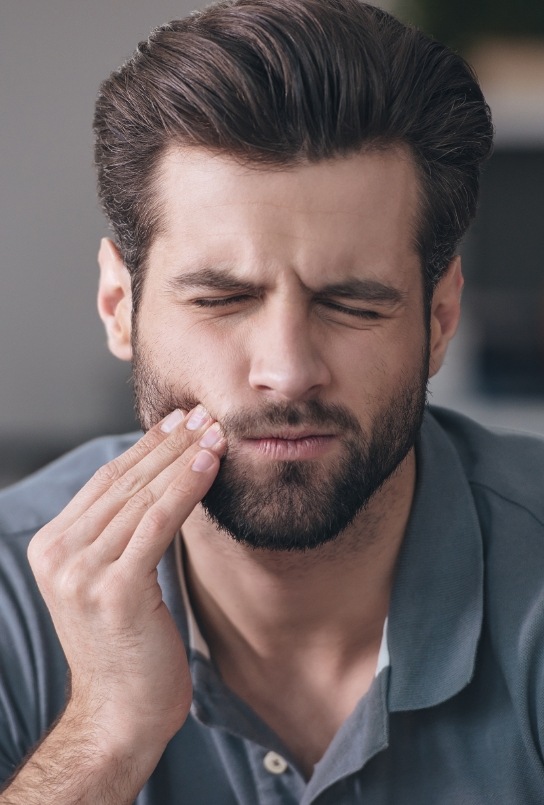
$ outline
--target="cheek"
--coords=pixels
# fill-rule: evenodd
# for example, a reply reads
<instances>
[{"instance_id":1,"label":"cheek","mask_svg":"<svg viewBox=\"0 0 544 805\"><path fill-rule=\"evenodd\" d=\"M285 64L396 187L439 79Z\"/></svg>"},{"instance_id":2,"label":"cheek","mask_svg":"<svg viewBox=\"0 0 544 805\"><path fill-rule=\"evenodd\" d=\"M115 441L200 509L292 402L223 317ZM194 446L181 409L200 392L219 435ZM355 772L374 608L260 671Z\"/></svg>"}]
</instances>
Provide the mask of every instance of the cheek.
<instances>
[{"instance_id":1,"label":"cheek","mask_svg":"<svg viewBox=\"0 0 544 805\"><path fill-rule=\"evenodd\" d=\"M154 332L152 341L153 361L163 377L174 390L188 390L214 414L224 413L232 401L234 391L238 396L243 388L244 372L247 363L242 343L230 333L220 332L197 325L182 327L176 321L176 328L165 323L160 332Z\"/></svg>"},{"instance_id":2,"label":"cheek","mask_svg":"<svg viewBox=\"0 0 544 805\"><path fill-rule=\"evenodd\" d=\"M374 408L385 400L395 396L400 388L425 379L427 370L426 334L422 325L414 323L413 326L402 325L391 329L369 331L365 336L351 343L344 343L340 356L335 357L336 368L335 372L336 386L349 404L356 408Z\"/></svg>"}]
</instances>

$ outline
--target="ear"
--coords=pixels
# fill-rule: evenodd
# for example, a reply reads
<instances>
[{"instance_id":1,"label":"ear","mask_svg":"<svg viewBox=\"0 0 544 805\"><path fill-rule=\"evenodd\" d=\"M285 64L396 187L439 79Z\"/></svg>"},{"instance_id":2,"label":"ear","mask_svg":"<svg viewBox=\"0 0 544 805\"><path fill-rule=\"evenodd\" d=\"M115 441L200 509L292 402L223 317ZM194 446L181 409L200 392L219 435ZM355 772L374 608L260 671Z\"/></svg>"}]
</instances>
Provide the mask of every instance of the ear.
<instances>
[{"instance_id":1,"label":"ear","mask_svg":"<svg viewBox=\"0 0 544 805\"><path fill-rule=\"evenodd\" d=\"M102 238L98 255L100 274L98 296L98 310L105 327L110 351L119 359L129 361L132 357L131 334L132 297L130 276L117 247L109 238Z\"/></svg>"},{"instance_id":2,"label":"ear","mask_svg":"<svg viewBox=\"0 0 544 805\"><path fill-rule=\"evenodd\" d=\"M442 366L448 345L455 333L460 319L460 310L461 294L464 282L460 256L455 256L451 262L434 290L431 306L430 337L430 350L429 377L435 375Z\"/></svg>"}]
</instances>

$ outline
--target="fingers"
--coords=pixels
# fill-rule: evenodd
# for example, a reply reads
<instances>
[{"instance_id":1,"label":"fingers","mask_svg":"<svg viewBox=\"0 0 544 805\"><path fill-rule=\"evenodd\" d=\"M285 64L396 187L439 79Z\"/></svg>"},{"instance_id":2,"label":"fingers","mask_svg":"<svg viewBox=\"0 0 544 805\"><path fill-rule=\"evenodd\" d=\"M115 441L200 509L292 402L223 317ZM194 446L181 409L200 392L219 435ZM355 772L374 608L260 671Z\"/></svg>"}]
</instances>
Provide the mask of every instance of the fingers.
<instances>
[{"instance_id":1,"label":"fingers","mask_svg":"<svg viewBox=\"0 0 544 805\"><path fill-rule=\"evenodd\" d=\"M199 442L190 446L175 462L167 467L151 482L128 501L89 548L88 558L99 565L121 559L126 563L134 562L148 569L153 569L186 519L211 486L219 468L219 459L226 445L221 433L213 426L205 430Z\"/></svg>"},{"instance_id":2,"label":"fingers","mask_svg":"<svg viewBox=\"0 0 544 805\"><path fill-rule=\"evenodd\" d=\"M89 510L94 503L114 491L125 503L129 496L149 480L145 473L154 469L148 458L154 456L155 461L172 459L190 442L184 442L185 434L179 432L179 425L191 417L177 408L151 429L126 452L99 468L86 485L79 491L65 508L52 522L57 529L64 529L68 527Z\"/></svg>"},{"instance_id":3,"label":"fingers","mask_svg":"<svg viewBox=\"0 0 544 805\"><path fill-rule=\"evenodd\" d=\"M126 503L145 487L154 478L177 459L189 445L201 437L213 420L200 407L193 412L180 418L172 414L152 429L127 452L100 468L82 490L50 525L55 530L65 530L81 519L87 521L87 525L92 524L92 528L87 528L87 543L92 542ZM172 428L166 433L161 427L165 422Z\"/></svg>"},{"instance_id":4,"label":"fingers","mask_svg":"<svg viewBox=\"0 0 544 805\"><path fill-rule=\"evenodd\" d=\"M86 534L85 527L77 529L77 535L73 534L74 543L88 544L106 529L116 515L128 506L141 513L152 505L172 478L172 469L174 465L180 466L180 460L195 441L201 438L213 422L208 415L197 414L196 418L187 417L171 431L169 435L113 483L106 493L97 499L82 518L93 523L93 531Z\"/></svg>"},{"instance_id":5,"label":"fingers","mask_svg":"<svg viewBox=\"0 0 544 805\"><path fill-rule=\"evenodd\" d=\"M130 540L144 515L161 497L169 485L185 473L194 477L186 487L191 491L187 504L192 509L209 488L218 469L219 459L215 459L225 448L224 440L207 413L200 406L187 416L174 412L145 436L126 453L108 464L94 476L63 513L39 532L31 543L29 555L32 564L44 564L51 572L100 538L102 544L98 550L87 558L97 561L102 554L112 560L118 558ZM189 463L203 449L198 443L207 434L204 454L213 457L211 466L202 472L188 470ZM108 539L112 545L105 551L103 544L108 545ZM214 433L216 437L216 444L211 444Z\"/></svg>"},{"instance_id":6,"label":"fingers","mask_svg":"<svg viewBox=\"0 0 544 805\"><path fill-rule=\"evenodd\" d=\"M191 462L201 459L205 460L205 468L196 472L191 468L181 472L170 482L155 504L144 514L119 559L118 564L124 567L125 573L132 578L138 573L147 575L155 569L174 537L194 508L211 486L219 469L219 456L211 451L198 451L194 457L191 449L189 458Z\"/></svg>"}]
</instances>

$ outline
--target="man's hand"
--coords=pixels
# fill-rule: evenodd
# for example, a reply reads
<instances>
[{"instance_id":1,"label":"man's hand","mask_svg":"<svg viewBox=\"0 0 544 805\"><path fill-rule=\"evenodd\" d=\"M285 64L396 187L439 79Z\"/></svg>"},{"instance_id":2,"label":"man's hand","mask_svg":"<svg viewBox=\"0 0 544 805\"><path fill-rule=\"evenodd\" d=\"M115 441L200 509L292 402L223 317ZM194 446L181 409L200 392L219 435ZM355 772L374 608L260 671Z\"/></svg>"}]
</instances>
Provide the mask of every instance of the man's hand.
<instances>
[{"instance_id":1,"label":"man's hand","mask_svg":"<svg viewBox=\"0 0 544 805\"><path fill-rule=\"evenodd\" d=\"M31 803L32 789L43 801L68 802L40 775L53 767L66 777L79 778L77 769L59 769L58 756L47 763L47 745L60 731L64 740L96 754L97 768L87 767L87 777L99 786L100 768L108 769L110 760L123 769L127 789L115 791L111 803L130 802L150 774L166 744L186 719L191 700L191 685L184 647L177 629L163 601L157 578L157 565L179 528L213 483L226 443L217 424L199 407L186 417L178 410L154 427L128 452L101 468L65 509L36 535L29 546L29 559L38 584L49 609L71 671L71 695L64 715L38 751L34 772L31 758L1 799L0 803ZM110 802L96 798L96 787L88 800L78 797L77 802ZM44 783L51 796L44 799Z\"/></svg>"}]
</instances>

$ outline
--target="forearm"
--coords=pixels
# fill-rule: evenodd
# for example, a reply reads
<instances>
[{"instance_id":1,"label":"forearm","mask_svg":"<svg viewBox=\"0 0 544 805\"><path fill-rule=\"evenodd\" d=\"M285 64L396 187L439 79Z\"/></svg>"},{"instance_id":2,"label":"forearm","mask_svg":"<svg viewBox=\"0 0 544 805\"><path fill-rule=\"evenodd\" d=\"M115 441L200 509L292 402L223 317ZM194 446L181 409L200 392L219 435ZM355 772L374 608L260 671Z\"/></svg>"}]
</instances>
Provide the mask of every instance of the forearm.
<instances>
[{"instance_id":1,"label":"forearm","mask_svg":"<svg viewBox=\"0 0 544 805\"><path fill-rule=\"evenodd\" d=\"M183 639L162 598L156 568L178 530L209 489L219 469L219 461L226 448L226 441L205 410L187 416L177 409L144 436L131 450L101 468L60 514L38 532L29 545L29 561L51 616L71 672L71 698L61 718L0 795L0 805L128 805L133 802L158 762L169 740L183 725L191 704L191 681ZM199 455L205 464L195 463Z\"/></svg>"},{"instance_id":2,"label":"forearm","mask_svg":"<svg viewBox=\"0 0 544 805\"><path fill-rule=\"evenodd\" d=\"M60 805L131 805L153 770L164 748L163 744L134 747L130 741L120 741L106 731L87 727L83 721L67 712L21 767L0 796L0 805L43 805L48 802Z\"/></svg>"}]
</instances>

